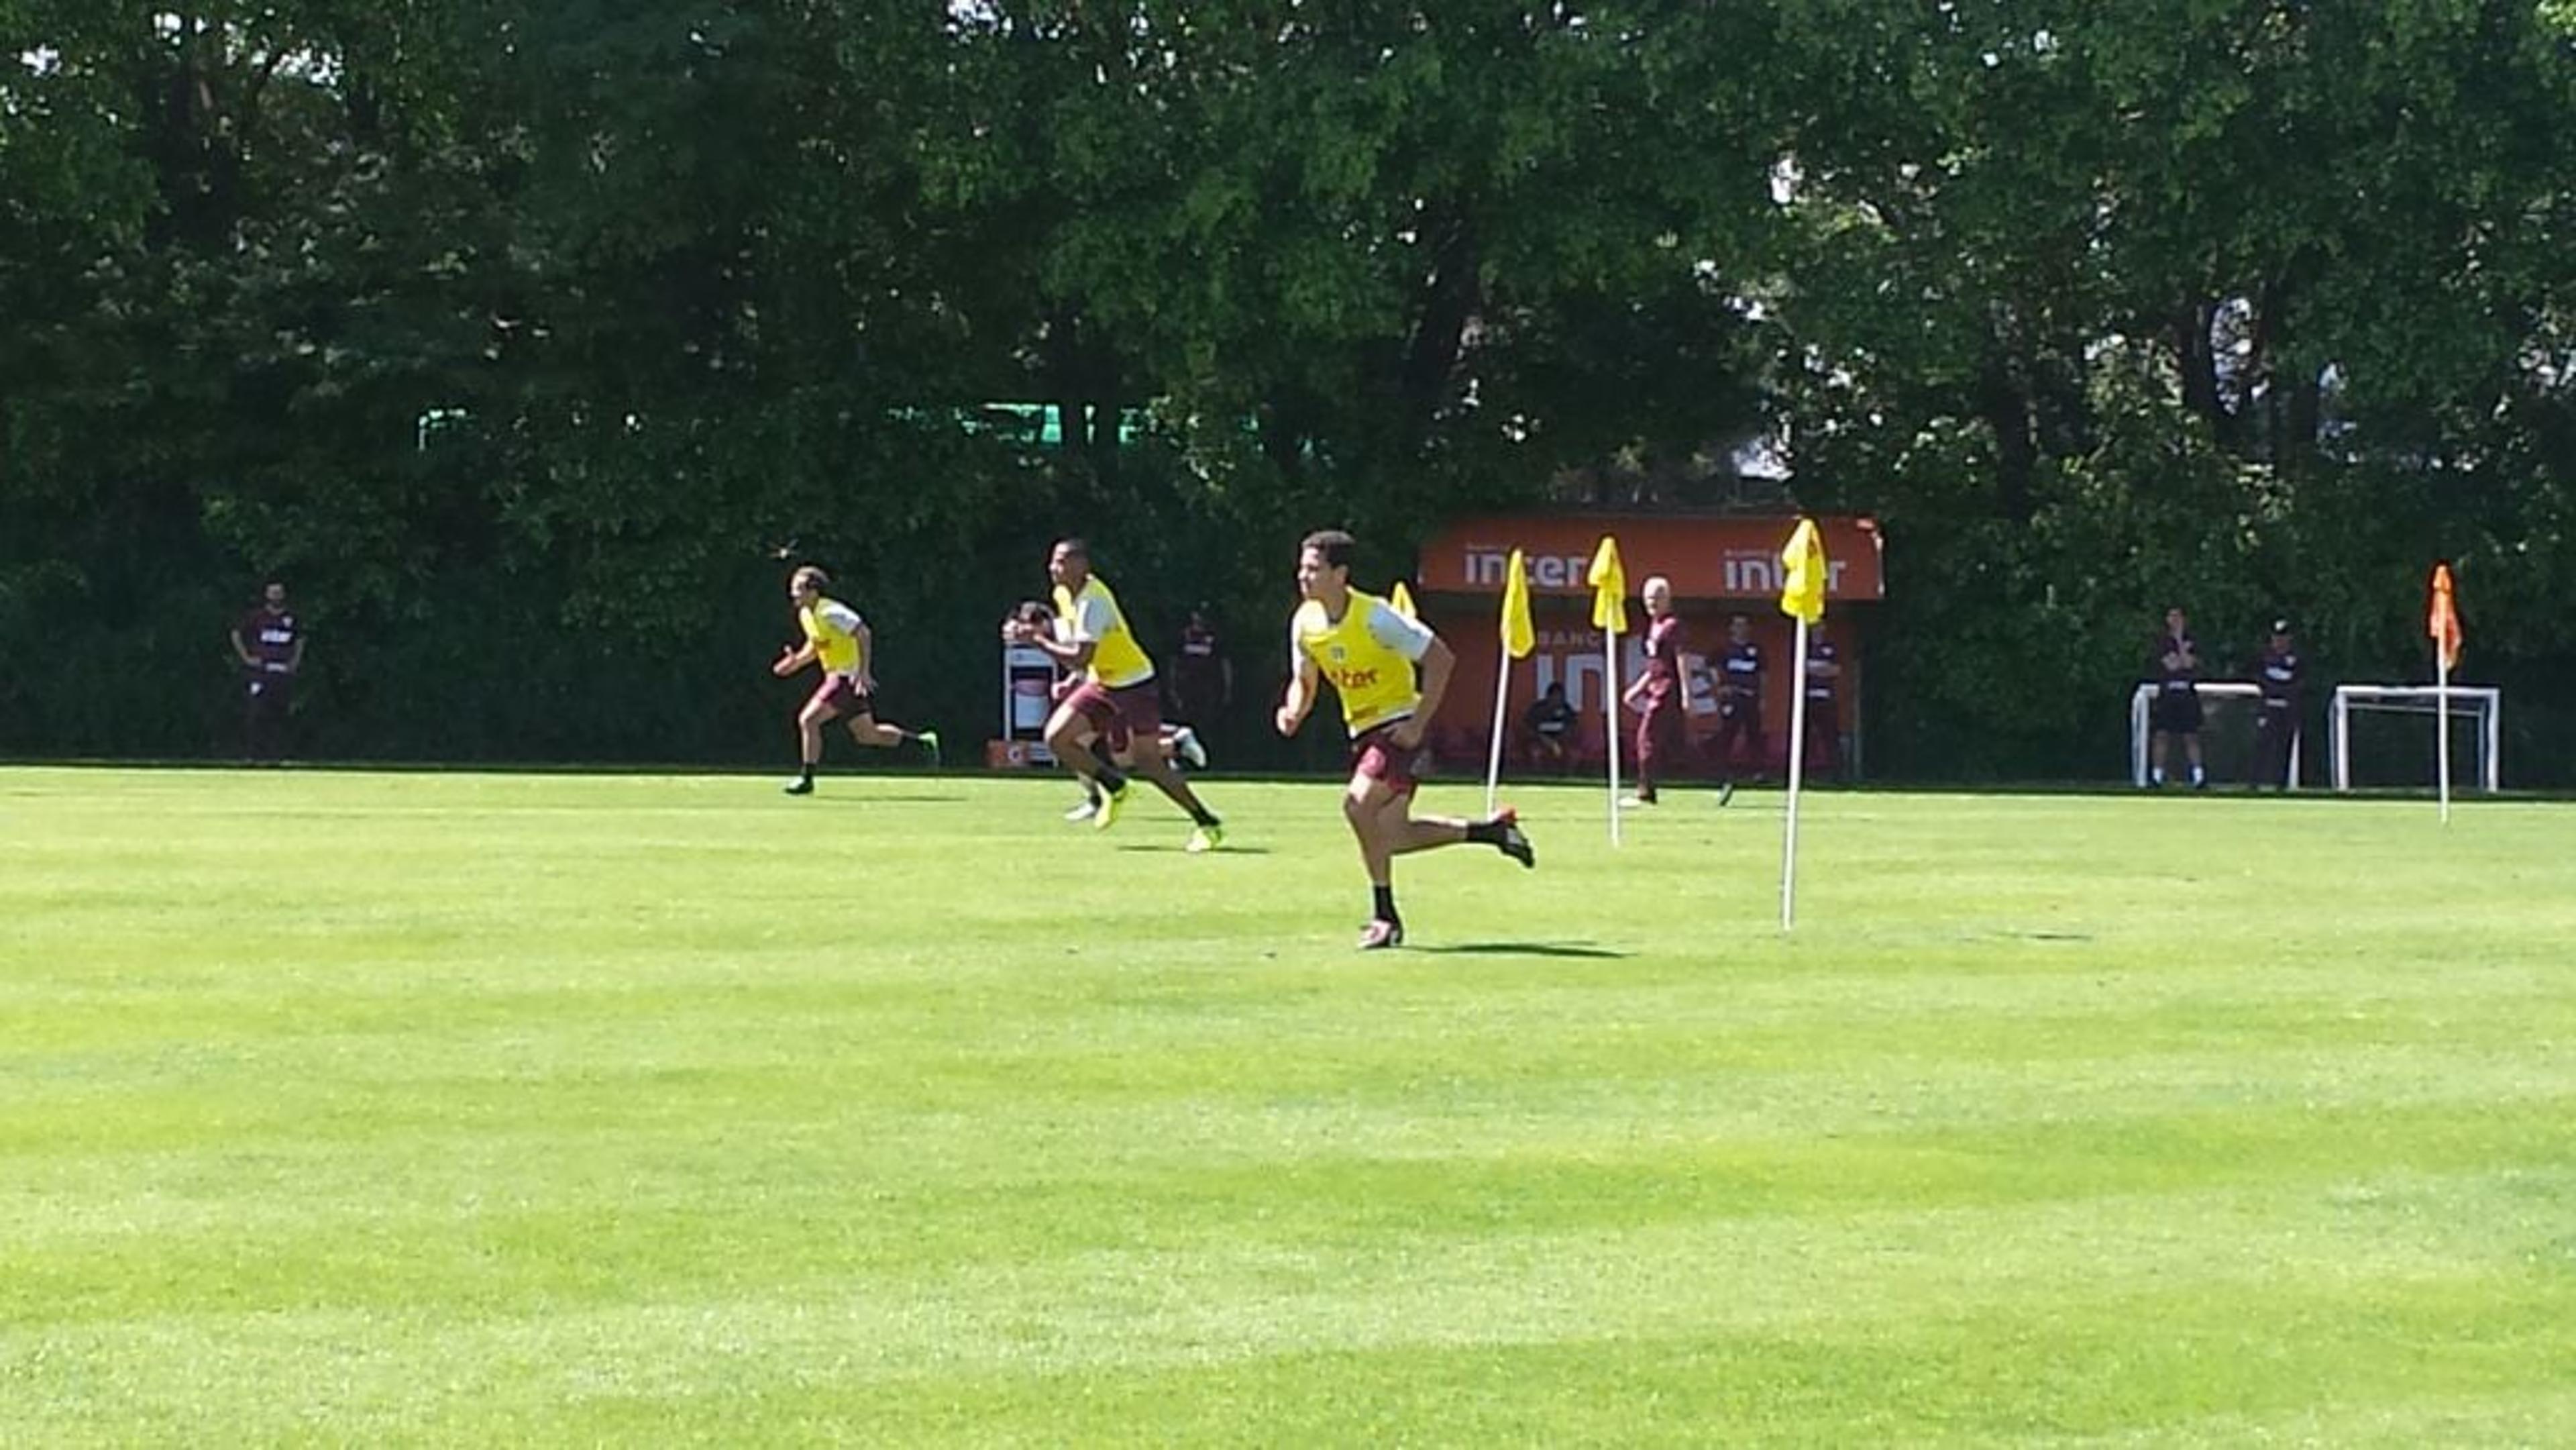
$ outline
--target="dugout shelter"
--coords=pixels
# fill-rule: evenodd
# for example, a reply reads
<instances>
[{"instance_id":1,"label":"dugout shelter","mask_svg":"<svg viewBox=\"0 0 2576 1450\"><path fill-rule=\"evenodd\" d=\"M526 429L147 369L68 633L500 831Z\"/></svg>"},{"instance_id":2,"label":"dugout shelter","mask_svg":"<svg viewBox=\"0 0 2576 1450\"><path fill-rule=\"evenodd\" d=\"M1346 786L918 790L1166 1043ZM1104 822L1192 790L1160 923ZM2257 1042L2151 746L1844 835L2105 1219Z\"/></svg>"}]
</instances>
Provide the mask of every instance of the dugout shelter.
<instances>
[{"instance_id":1,"label":"dugout shelter","mask_svg":"<svg viewBox=\"0 0 2576 1450\"><path fill-rule=\"evenodd\" d=\"M1523 762L1522 716L1548 684L1561 681L1580 718L1573 751L1587 765L1603 761L1603 641L1589 619L1591 592L1584 575L1603 534L1617 537L1630 594L1629 631L1622 636L1619 681L1623 691L1643 668L1644 610L1635 595L1648 577L1661 573L1673 584L1693 696L1691 732L1695 746L1717 730L1714 664L1724 650L1729 618L1742 613L1766 656L1762 703L1766 752L1763 768L1775 774L1785 770L1794 678L1794 622L1779 609L1782 549L1796 524L1795 516L1693 516L1586 512L1475 517L1449 524L1424 546L1412 584L1421 613L1457 654L1457 671L1428 737L1441 764L1482 772L1499 668L1513 669L1506 725L1507 762ZM1884 592L1883 541L1875 521L1864 516L1818 517L1829 564L1825 629L1839 652L1838 708L1846 773L1857 779L1864 756L1860 724L1866 687L1865 640ZM1537 647L1529 658L1505 661L1497 627L1509 556L1516 547L1525 553ZM1687 773L1704 774L1711 763L1696 748Z\"/></svg>"}]
</instances>

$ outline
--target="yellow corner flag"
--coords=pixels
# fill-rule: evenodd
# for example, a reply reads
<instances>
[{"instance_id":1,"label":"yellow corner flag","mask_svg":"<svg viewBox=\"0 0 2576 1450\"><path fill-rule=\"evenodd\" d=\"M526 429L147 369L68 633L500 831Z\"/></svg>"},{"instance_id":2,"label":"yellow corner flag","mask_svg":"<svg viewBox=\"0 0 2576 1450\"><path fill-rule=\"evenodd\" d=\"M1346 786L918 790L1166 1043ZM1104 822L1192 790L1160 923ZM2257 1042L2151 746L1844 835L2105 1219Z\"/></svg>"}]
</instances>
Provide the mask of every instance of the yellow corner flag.
<instances>
[{"instance_id":1,"label":"yellow corner flag","mask_svg":"<svg viewBox=\"0 0 2576 1450\"><path fill-rule=\"evenodd\" d=\"M1801 517L1781 555L1784 571L1780 606L1784 614L1800 619L1812 626L1823 619L1829 568L1820 533L1812 519Z\"/></svg>"},{"instance_id":2,"label":"yellow corner flag","mask_svg":"<svg viewBox=\"0 0 2576 1450\"><path fill-rule=\"evenodd\" d=\"M1614 535L1604 535L1587 570L1586 582L1595 590L1590 620L1593 626L1613 634L1626 633L1627 621L1625 603L1627 592L1623 567Z\"/></svg>"},{"instance_id":3,"label":"yellow corner flag","mask_svg":"<svg viewBox=\"0 0 2576 1450\"><path fill-rule=\"evenodd\" d=\"M1397 613L1408 619L1418 619L1418 612L1416 604L1405 582L1399 580L1393 586L1388 597L1389 604Z\"/></svg>"},{"instance_id":4,"label":"yellow corner flag","mask_svg":"<svg viewBox=\"0 0 2576 1450\"><path fill-rule=\"evenodd\" d=\"M1524 555L1519 548L1510 553L1499 628L1503 649L1509 658L1525 658L1534 651L1535 640Z\"/></svg>"},{"instance_id":5,"label":"yellow corner flag","mask_svg":"<svg viewBox=\"0 0 2576 1450\"><path fill-rule=\"evenodd\" d=\"M2464 640L2456 609L2453 577L2447 562L2436 565L2431 582L2431 597L2428 619L2428 632L2436 645L2440 663L2445 670L2455 668Z\"/></svg>"}]
</instances>

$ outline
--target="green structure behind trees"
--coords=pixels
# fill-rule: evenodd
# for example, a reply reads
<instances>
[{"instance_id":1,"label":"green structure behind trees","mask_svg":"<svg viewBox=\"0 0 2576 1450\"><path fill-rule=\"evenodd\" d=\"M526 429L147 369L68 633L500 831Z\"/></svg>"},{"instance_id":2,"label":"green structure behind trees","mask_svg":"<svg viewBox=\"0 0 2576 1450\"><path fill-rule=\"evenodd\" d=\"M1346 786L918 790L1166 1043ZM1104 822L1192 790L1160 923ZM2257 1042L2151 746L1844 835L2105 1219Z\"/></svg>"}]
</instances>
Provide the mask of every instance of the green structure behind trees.
<instances>
[{"instance_id":1,"label":"green structure behind trees","mask_svg":"<svg viewBox=\"0 0 2576 1450\"><path fill-rule=\"evenodd\" d=\"M1296 536L1325 522L1357 529L1390 575L1443 516L1528 503L1709 506L1747 442L1788 459L1802 506L1877 515L1889 539L1890 598L1870 643L1872 761L1909 778L2117 777L2145 634L2178 601L2222 665L2249 660L2274 613L2297 618L2320 678L2423 679L2422 576L2436 556L2458 565L2474 678L2506 687L2512 776L2576 781L2576 158L2576 7L2532 0L1636 3L605 0L0 1L0 753L212 755L230 744L225 629L265 576L290 580L313 637L306 748L367 759L772 760L786 706L762 668L784 635L781 551L832 566L886 643L881 678L904 718L970 730L993 715L993 622L1040 584L1044 543L1080 531L1149 625L1204 599L1234 625L1246 678L1266 690Z\"/></svg>"}]
</instances>

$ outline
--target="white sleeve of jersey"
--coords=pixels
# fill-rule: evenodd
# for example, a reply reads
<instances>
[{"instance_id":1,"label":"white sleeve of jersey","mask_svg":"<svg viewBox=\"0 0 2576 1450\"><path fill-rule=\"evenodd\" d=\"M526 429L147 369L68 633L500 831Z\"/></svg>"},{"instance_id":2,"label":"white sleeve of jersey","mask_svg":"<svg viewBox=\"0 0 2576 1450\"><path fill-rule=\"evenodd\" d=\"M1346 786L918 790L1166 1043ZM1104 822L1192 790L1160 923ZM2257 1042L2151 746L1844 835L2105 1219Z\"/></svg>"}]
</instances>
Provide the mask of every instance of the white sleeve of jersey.
<instances>
[{"instance_id":1,"label":"white sleeve of jersey","mask_svg":"<svg viewBox=\"0 0 2576 1450\"><path fill-rule=\"evenodd\" d=\"M1095 643L1104 638L1114 624L1114 616L1107 600L1096 594L1086 594L1077 600L1071 620L1070 637L1075 643Z\"/></svg>"},{"instance_id":2,"label":"white sleeve of jersey","mask_svg":"<svg viewBox=\"0 0 2576 1450\"><path fill-rule=\"evenodd\" d=\"M818 612L818 616L826 623L841 633L854 634L863 626L863 620L856 610L836 602L824 606Z\"/></svg>"},{"instance_id":3,"label":"white sleeve of jersey","mask_svg":"<svg viewBox=\"0 0 2576 1450\"><path fill-rule=\"evenodd\" d=\"M1418 663L1428 651L1435 637L1433 631L1418 620L1407 618L1382 600L1373 601L1367 624L1370 634L1381 644L1395 651L1410 661Z\"/></svg>"}]
</instances>

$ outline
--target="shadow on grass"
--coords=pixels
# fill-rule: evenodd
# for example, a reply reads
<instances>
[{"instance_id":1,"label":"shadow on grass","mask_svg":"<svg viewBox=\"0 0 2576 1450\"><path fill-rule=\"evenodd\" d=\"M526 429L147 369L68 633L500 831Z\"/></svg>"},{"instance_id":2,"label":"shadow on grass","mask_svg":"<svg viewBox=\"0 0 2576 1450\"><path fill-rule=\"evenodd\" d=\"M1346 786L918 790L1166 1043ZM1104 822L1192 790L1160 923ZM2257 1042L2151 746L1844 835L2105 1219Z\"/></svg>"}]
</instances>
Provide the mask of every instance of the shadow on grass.
<instances>
[{"instance_id":1,"label":"shadow on grass","mask_svg":"<svg viewBox=\"0 0 2576 1450\"><path fill-rule=\"evenodd\" d=\"M1186 852L1185 846L1179 845L1136 843L1122 843L1115 849L1126 852L1165 854L1181 854ZM1225 855L1267 855L1272 853L1267 847L1226 845L1204 854Z\"/></svg>"},{"instance_id":2,"label":"shadow on grass","mask_svg":"<svg viewBox=\"0 0 2576 1450\"><path fill-rule=\"evenodd\" d=\"M824 791L800 799L815 803L856 806L886 804L939 803L945 804L962 802L967 798L960 794L930 793L901 793L831 794Z\"/></svg>"},{"instance_id":3,"label":"shadow on grass","mask_svg":"<svg viewBox=\"0 0 2576 1450\"><path fill-rule=\"evenodd\" d=\"M1623 959L1633 956L1631 952L1578 943L1534 942L1475 942L1411 947L1414 952L1443 955L1522 956L1553 958L1596 959Z\"/></svg>"}]
</instances>

